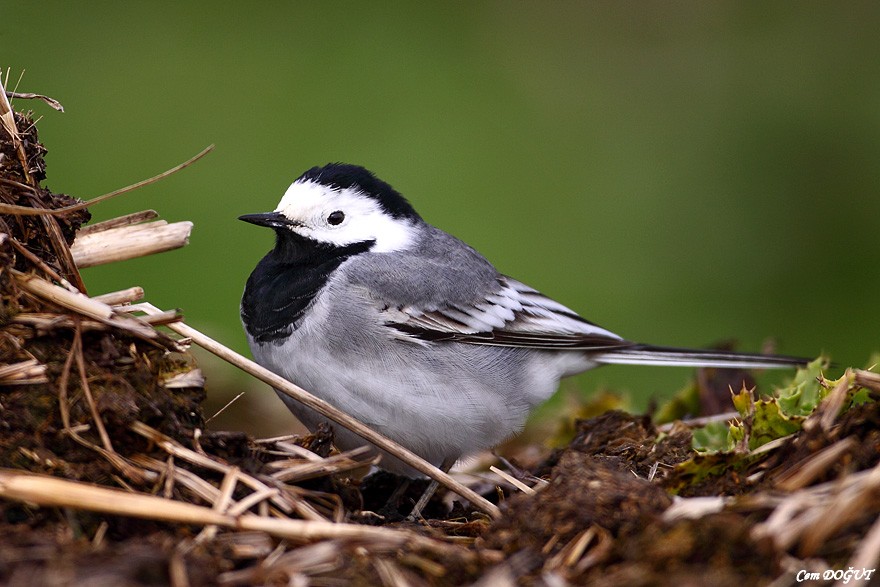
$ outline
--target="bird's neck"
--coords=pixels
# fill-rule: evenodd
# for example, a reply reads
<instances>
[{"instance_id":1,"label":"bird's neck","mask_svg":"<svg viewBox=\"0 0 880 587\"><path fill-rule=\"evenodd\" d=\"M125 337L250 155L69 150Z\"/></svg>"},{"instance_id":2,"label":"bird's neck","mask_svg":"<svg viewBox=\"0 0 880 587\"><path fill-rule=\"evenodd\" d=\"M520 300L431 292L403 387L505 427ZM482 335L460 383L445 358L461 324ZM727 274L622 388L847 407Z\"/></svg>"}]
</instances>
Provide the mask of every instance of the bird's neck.
<instances>
[{"instance_id":1,"label":"bird's neck","mask_svg":"<svg viewBox=\"0 0 880 587\"><path fill-rule=\"evenodd\" d=\"M241 308L242 318L247 331L257 342L264 343L271 342L280 343L297 328L306 310L328 281L332 272L349 257L368 251L373 243L369 241L340 247L321 243L301 237L279 234L274 248L260 262L249 278L244 291Z\"/></svg>"},{"instance_id":2,"label":"bird's neck","mask_svg":"<svg viewBox=\"0 0 880 587\"><path fill-rule=\"evenodd\" d=\"M365 241L342 246L319 242L286 231L277 233L275 246L265 259L280 267L291 269L304 269L317 268L329 263L335 268L342 261L351 256L365 252L371 249L375 243L374 241Z\"/></svg>"}]
</instances>

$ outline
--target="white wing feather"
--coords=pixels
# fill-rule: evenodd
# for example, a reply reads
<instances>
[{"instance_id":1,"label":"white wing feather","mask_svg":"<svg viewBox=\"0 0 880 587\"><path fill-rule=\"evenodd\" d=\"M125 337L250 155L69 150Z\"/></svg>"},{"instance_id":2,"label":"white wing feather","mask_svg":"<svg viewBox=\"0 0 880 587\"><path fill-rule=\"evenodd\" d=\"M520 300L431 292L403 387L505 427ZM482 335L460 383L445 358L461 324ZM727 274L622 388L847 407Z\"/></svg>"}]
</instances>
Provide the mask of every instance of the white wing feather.
<instances>
[{"instance_id":1,"label":"white wing feather","mask_svg":"<svg viewBox=\"0 0 880 587\"><path fill-rule=\"evenodd\" d=\"M479 344L541 348L576 348L593 349L629 345L621 337L581 318L573 311L520 282L501 275L496 291L468 305L458 304L429 309L420 308L413 305L384 309L385 322L406 336L421 339L449 339Z\"/></svg>"}]
</instances>

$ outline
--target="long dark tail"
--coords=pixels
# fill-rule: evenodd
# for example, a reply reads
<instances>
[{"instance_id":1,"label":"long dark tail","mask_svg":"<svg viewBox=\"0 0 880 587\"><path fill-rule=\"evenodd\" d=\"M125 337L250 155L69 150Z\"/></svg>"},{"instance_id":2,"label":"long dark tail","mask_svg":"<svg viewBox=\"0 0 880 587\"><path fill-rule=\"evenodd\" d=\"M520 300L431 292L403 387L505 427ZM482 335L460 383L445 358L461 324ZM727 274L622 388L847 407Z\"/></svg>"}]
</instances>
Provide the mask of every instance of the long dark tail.
<instances>
[{"instance_id":1,"label":"long dark tail","mask_svg":"<svg viewBox=\"0 0 880 587\"><path fill-rule=\"evenodd\" d=\"M811 359L787 356L754 354L717 350L701 350L656 346L644 344L637 344L632 346L594 354L591 358L602 364L627 364L701 367L765 369L770 368L791 368L806 365Z\"/></svg>"}]
</instances>

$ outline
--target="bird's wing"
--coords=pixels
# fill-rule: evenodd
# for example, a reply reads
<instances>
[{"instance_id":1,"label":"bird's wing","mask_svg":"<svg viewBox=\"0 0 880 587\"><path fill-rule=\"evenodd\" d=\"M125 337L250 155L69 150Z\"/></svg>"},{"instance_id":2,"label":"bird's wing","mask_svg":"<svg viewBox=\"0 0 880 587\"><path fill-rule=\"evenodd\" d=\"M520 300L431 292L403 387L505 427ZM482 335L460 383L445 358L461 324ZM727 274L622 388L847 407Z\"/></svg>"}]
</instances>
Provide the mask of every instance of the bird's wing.
<instances>
[{"instance_id":1,"label":"bird's wing","mask_svg":"<svg viewBox=\"0 0 880 587\"><path fill-rule=\"evenodd\" d=\"M571 310L537 291L511 278L499 275L496 279L497 287L489 293L467 303L444 304L431 309L412 304L384 308L380 311L387 326L408 337L426 341L456 341L474 344L545 349L565 349L598 350L625 348L633 345L615 334L585 320Z\"/></svg>"},{"instance_id":2,"label":"bird's wing","mask_svg":"<svg viewBox=\"0 0 880 587\"><path fill-rule=\"evenodd\" d=\"M493 266L474 250L454 237L428 226L419 249L403 253L356 256L342 265L340 273L348 286L342 289L353 295L346 303L368 303L373 307L384 326L393 337L424 344L434 341L457 341L472 344L554 350L578 350L590 353L590 360L601 363L763 368L786 367L805 364L807 360L795 357L779 357L724 351L669 348L631 342L580 317L575 312L516 280L499 274Z\"/></svg>"},{"instance_id":3,"label":"bird's wing","mask_svg":"<svg viewBox=\"0 0 880 587\"><path fill-rule=\"evenodd\" d=\"M457 341L475 344L553 349L565 348L591 350L627 348L632 345L615 334L585 320L571 310L518 281L502 275L479 253L458 239L426 224L419 245L412 250L394 253L356 256L340 267L340 274L352 290L357 290L377 308L380 319L394 336L413 341Z\"/></svg>"}]
</instances>

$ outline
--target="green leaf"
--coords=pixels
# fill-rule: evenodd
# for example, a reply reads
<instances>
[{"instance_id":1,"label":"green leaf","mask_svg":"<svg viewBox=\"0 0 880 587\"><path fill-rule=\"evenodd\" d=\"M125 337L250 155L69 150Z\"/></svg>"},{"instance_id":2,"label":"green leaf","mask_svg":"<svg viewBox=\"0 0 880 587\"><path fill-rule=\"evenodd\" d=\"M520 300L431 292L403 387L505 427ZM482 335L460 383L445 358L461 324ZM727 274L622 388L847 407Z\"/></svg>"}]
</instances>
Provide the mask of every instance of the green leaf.
<instances>
[{"instance_id":1,"label":"green leaf","mask_svg":"<svg viewBox=\"0 0 880 587\"><path fill-rule=\"evenodd\" d=\"M786 387L779 390L777 394L780 408L786 414L793 416L806 416L812 413L828 392L828 388L821 385L825 380L822 374L823 369L827 368L828 360L824 357L820 357L798 370L791 383Z\"/></svg>"},{"instance_id":2,"label":"green leaf","mask_svg":"<svg viewBox=\"0 0 880 587\"><path fill-rule=\"evenodd\" d=\"M750 416L754 409L753 402L753 390L749 390L744 387L739 392L735 393L732 392L732 401L734 406L743 418Z\"/></svg>"},{"instance_id":3,"label":"green leaf","mask_svg":"<svg viewBox=\"0 0 880 587\"><path fill-rule=\"evenodd\" d=\"M748 436L748 444L750 451L773 440L786 436L800 430L804 416L787 416L780 408L780 403L774 398L756 401L754 414Z\"/></svg>"},{"instance_id":4,"label":"green leaf","mask_svg":"<svg viewBox=\"0 0 880 587\"><path fill-rule=\"evenodd\" d=\"M728 431L731 448L728 450L733 450L736 446L738 444L743 442L746 436L745 424L742 420L737 422L728 424Z\"/></svg>"},{"instance_id":5,"label":"green leaf","mask_svg":"<svg viewBox=\"0 0 880 587\"><path fill-rule=\"evenodd\" d=\"M694 429L692 435L692 447L698 452L707 454L732 451L735 445L735 441L732 437L727 422L711 422L700 428Z\"/></svg>"},{"instance_id":6,"label":"green leaf","mask_svg":"<svg viewBox=\"0 0 880 587\"><path fill-rule=\"evenodd\" d=\"M729 452L720 452L708 454L697 454L689 460L676 465L673 469L668 487L675 494L687 487L698 485L708 478L724 475L730 471L740 469L749 462L747 455Z\"/></svg>"}]
</instances>

